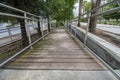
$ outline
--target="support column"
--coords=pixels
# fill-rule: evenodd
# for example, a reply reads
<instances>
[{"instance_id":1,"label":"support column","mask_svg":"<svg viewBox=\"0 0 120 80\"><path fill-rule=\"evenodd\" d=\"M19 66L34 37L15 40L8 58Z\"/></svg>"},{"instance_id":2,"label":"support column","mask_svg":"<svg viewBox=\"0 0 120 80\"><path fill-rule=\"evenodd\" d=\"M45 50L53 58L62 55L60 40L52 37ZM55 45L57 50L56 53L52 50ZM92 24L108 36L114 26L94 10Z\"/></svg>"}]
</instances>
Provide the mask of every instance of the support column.
<instances>
[{"instance_id":1,"label":"support column","mask_svg":"<svg viewBox=\"0 0 120 80\"><path fill-rule=\"evenodd\" d=\"M27 25L27 17L26 13L24 13L25 21L24 19L25 23L25 27L27 34L29 42L29 44L31 47L29 48L33 49L32 44L30 33L30 30Z\"/></svg>"},{"instance_id":2,"label":"support column","mask_svg":"<svg viewBox=\"0 0 120 80\"><path fill-rule=\"evenodd\" d=\"M87 38L88 36L89 27L90 19L90 18L89 16L88 21L86 29L86 32L84 40L84 48L86 45ZM90 16L90 13L89 15Z\"/></svg>"}]
</instances>

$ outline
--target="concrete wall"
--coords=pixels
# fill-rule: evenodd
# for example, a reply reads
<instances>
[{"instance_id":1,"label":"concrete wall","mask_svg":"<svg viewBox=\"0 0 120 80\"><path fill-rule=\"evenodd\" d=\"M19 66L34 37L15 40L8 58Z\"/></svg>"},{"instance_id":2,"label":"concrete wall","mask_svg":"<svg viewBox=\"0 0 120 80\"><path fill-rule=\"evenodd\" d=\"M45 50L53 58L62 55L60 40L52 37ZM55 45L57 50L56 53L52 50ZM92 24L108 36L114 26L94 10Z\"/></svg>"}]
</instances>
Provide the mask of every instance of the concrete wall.
<instances>
[{"instance_id":1,"label":"concrete wall","mask_svg":"<svg viewBox=\"0 0 120 80\"><path fill-rule=\"evenodd\" d=\"M86 44L89 49L90 49L97 55L101 58L114 69L116 70L120 69L120 49L115 46L112 44L94 35L90 33L89 32ZM82 42L84 42L85 34L85 30L81 29L76 26L72 25L69 24L66 28L69 29L70 32L72 32L72 34L76 35L77 38Z\"/></svg>"}]
</instances>

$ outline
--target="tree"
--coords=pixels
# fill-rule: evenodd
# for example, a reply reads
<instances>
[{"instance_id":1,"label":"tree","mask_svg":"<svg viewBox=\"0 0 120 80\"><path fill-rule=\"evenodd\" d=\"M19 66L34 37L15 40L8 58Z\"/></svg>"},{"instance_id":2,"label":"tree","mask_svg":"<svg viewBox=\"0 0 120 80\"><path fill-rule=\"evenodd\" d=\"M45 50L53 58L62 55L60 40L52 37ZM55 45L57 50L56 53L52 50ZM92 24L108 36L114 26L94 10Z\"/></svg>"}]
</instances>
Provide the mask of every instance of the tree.
<instances>
[{"instance_id":1,"label":"tree","mask_svg":"<svg viewBox=\"0 0 120 80\"><path fill-rule=\"evenodd\" d=\"M98 17L96 16L90 18L89 29L90 32L94 33L96 29ZM91 10L92 10L97 7L100 6L101 2L101 0L92 0L92 5ZM99 11L99 9L96 10L91 12L91 15L97 14Z\"/></svg>"},{"instance_id":2,"label":"tree","mask_svg":"<svg viewBox=\"0 0 120 80\"><path fill-rule=\"evenodd\" d=\"M57 21L56 24L57 26L60 21L64 22L68 21L73 18L73 11L74 5L76 1L77 0L70 0L72 1L66 0L59 0L55 1L57 0L52 0L53 5L52 6L52 15L51 15L53 19L55 19Z\"/></svg>"},{"instance_id":3,"label":"tree","mask_svg":"<svg viewBox=\"0 0 120 80\"><path fill-rule=\"evenodd\" d=\"M78 22L78 26L80 27L81 26L80 23L82 12L82 6L83 0L79 0L79 9Z\"/></svg>"},{"instance_id":4,"label":"tree","mask_svg":"<svg viewBox=\"0 0 120 80\"><path fill-rule=\"evenodd\" d=\"M45 5L45 9L44 14L46 15L48 23L48 30L50 33L50 21L51 9L51 4L52 0L46 0L45 3L46 7Z\"/></svg>"}]
</instances>

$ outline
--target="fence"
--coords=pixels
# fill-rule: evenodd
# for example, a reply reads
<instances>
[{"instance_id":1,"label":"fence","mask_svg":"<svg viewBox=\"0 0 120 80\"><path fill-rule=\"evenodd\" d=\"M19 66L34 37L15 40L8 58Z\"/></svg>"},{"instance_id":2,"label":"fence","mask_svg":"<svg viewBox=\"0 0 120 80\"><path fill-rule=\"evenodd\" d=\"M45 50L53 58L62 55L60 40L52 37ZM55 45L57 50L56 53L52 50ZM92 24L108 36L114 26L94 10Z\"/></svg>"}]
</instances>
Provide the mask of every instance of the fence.
<instances>
[{"instance_id":1,"label":"fence","mask_svg":"<svg viewBox=\"0 0 120 80\"><path fill-rule=\"evenodd\" d=\"M42 16L38 16L22 10L0 3L0 7L7 8L7 9L15 11L23 14L23 16L8 13L0 12L0 16L5 17L14 18L17 22L16 24L12 25L11 25L8 23L2 23L1 26L4 26L0 28L0 67L2 66L10 60L14 58L14 57L18 55L27 49L30 48L32 49L33 47L31 46L40 40L44 37L49 33L48 30L47 25L48 27L47 22L47 20L42 18Z\"/></svg>"}]
</instances>

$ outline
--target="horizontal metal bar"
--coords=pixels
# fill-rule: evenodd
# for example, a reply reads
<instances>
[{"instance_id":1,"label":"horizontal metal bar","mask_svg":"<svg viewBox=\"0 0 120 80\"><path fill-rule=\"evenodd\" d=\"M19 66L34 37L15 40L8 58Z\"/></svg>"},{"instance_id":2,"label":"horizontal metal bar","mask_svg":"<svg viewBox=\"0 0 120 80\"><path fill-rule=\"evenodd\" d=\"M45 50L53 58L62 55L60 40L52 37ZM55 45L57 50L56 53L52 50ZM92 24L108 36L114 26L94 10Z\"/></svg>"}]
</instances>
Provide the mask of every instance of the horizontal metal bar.
<instances>
[{"instance_id":1,"label":"horizontal metal bar","mask_svg":"<svg viewBox=\"0 0 120 80\"><path fill-rule=\"evenodd\" d=\"M83 16L87 14L96 10L104 7L118 2L120 0L114 0L112 1L107 3L98 7L94 8L94 9L87 12L81 15L82 16ZM75 19L79 17L77 15L77 17Z\"/></svg>"},{"instance_id":2,"label":"horizontal metal bar","mask_svg":"<svg viewBox=\"0 0 120 80\"><path fill-rule=\"evenodd\" d=\"M88 17L85 18L88 18L98 16L100 16L113 13L119 11L120 11L120 7L116 7L118 8L114 8L100 13L94 14ZM85 19L84 17L83 19Z\"/></svg>"},{"instance_id":3,"label":"horizontal metal bar","mask_svg":"<svg viewBox=\"0 0 120 80\"><path fill-rule=\"evenodd\" d=\"M5 16L13 17L18 18L25 19L25 17L16 15L5 13L0 12L0 15Z\"/></svg>"},{"instance_id":4,"label":"horizontal metal bar","mask_svg":"<svg viewBox=\"0 0 120 80\"><path fill-rule=\"evenodd\" d=\"M39 18L39 16L32 14L28 12L25 13L33 16L37 18Z\"/></svg>"},{"instance_id":5,"label":"horizontal metal bar","mask_svg":"<svg viewBox=\"0 0 120 80\"><path fill-rule=\"evenodd\" d=\"M0 12L0 15L5 16L17 18L23 19L27 19L35 21L39 21L40 20L36 19L26 17L26 18L23 16L21 16L13 14L4 13Z\"/></svg>"},{"instance_id":6,"label":"horizontal metal bar","mask_svg":"<svg viewBox=\"0 0 120 80\"><path fill-rule=\"evenodd\" d=\"M16 11L23 13L25 13L31 15L35 17L39 17L35 15L25 11L12 7L4 4L0 3L0 6L3 7Z\"/></svg>"},{"instance_id":7,"label":"horizontal metal bar","mask_svg":"<svg viewBox=\"0 0 120 80\"><path fill-rule=\"evenodd\" d=\"M3 7L14 10L20 12L25 13L25 11L12 7L4 4L0 3L0 6Z\"/></svg>"},{"instance_id":8,"label":"horizontal metal bar","mask_svg":"<svg viewBox=\"0 0 120 80\"><path fill-rule=\"evenodd\" d=\"M96 10L104 7L118 2L120 0L114 0L105 4L95 8L81 15L82 16L83 16L87 14Z\"/></svg>"},{"instance_id":9,"label":"horizontal metal bar","mask_svg":"<svg viewBox=\"0 0 120 80\"><path fill-rule=\"evenodd\" d=\"M91 17L100 16L104 15L109 14L120 11L120 7L116 7L118 8L114 8L100 13L94 14L90 16L83 18L81 19L86 19ZM76 20L72 20L72 23L74 21L78 21L78 19L74 19Z\"/></svg>"},{"instance_id":10,"label":"horizontal metal bar","mask_svg":"<svg viewBox=\"0 0 120 80\"><path fill-rule=\"evenodd\" d=\"M31 47L32 44L33 45L42 39L50 33L48 31L48 33L37 40L30 45L21 50L21 51L18 52L14 55L6 60L0 64L0 68L1 67L14 58L26 50Z\"/></svg>"}]
</instances>

